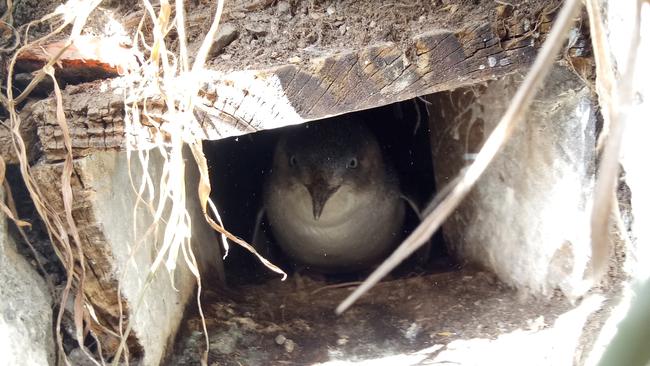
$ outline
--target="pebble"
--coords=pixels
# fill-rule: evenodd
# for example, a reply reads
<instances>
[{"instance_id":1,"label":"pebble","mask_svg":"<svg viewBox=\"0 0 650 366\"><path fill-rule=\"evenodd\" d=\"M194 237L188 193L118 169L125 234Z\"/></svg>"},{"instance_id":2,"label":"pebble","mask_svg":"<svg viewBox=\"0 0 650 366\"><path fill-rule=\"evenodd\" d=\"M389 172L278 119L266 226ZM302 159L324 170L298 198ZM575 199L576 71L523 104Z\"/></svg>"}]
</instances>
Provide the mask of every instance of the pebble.
<instances>
[{"instance_id":1,"label":"pebble","mask_svg":"<svg viewBox=\"0 0 650 366\"><path fill-rule=\"evenodd\" d=\"M415 340L422 329L417 323L412 323L404 332L404 336L411 342L415 341Z\"/></svg>"},{"instance_id":2,"label":"pebble","mask_svg":"<svg viewBox=\"0 0 650 366\"><path fill-rule=\"evenodd\" d=\"M288 353L292 353L295 348L295 344L291 339L287 339L285 343L284 344L285 351Z\"/></svg>"},{"instance_id":3,"label":"pebble","mask_svg":"<svg viewBox=\"0 0 650 366\"><path fill-rule=\"evenodd\" d=\"M211 52L213 55L218 53L231 43L238 37L239 33L236 27L231 24L226 23L220 26L215 37L215 40L212 46Z\"/></svg>"},{"instance_id":4,"label":"pebble","mask_svg":"<svg viewBox=\"0 0 650 366\"><path fill-rule=\"evenodd\" d=\"M279 1L277 5L277 13L280 15L291 15L289 2L285 1Z\"/></svg>"}]
</instances>

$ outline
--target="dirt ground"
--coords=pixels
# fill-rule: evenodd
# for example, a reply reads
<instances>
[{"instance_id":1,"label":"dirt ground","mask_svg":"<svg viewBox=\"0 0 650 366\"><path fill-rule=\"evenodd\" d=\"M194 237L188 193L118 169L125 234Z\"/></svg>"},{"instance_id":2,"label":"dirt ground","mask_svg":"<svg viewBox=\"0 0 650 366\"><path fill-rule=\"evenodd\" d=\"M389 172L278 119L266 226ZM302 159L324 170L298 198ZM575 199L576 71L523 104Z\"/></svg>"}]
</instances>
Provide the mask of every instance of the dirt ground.
<instances>
[{"instance_id":1,"label":"dirt ground","mask_svg":"<svg viewBox=\"0 0 650 366\"><path fill-rule=\"evenodd\" d=\"M473 26L468 21L482 21L504 11L505 5L492 1L470 0L427 0L379 2L371 0L351 1L312 0L308 1L292 0L256 0L248 2L226 2L221 27L234 29L235 39L220 51L214 52L210 67L223 70L255 68L262 69L272 66L290 63L302 63L308 60L340 51L349 51L384 42L407 43L416 35L427 29L455 29L460 24L469 29ZM199 1L195 7L188 8L188 37L192 48L197 49L214 13L214 2ZM509 12L523 23L535 24L542 6L540 1L509 1ZM549 1L547 7L552 10L557 1Z\"/></svg>"},{"instance_id":2,"label":"dirt ground","mask_svg":"<svg viewBox=\"0 0 650 366\"><path fill-rule=\"evenodd\" d=\"M309 60L341 51L349 51L384 42L410 43L413 36L432 29L457 29L460 23L467 30L491 18L507 17L501 33L507 38L508 27L535 24L540 20L540 13L550 13L557 7L558 1L519 0L504 2L485 0L427 0L379 2L371 0L352 1L314 0L253 0L244 2L226 1L220 25L221 33L213 49L207 67L222 70L263 69L290 63L304 63ZM124 27L128 35L133 35L144 13L141 3L113 0L104 2L90 16L85 33L100 35L105 33L106 25L112 19L117 19ZM215 15L216 2L203 0L185 1L187 14L186 28L191 56L197 51ZM29 0L23 0L15 3L17 26L43 15L45 10L52 10L58 2L48 2L48 6L36 6ZM173 28L168 37L170 49L174 50L179 46ZM143 31L146 39L150 40L151 23L145 21ZM31 39L45 34L46 29L35 28Z\"/></svg>"},{"instance_id":3,"label":"dirt ground","mask_svg":"<svg viewBox=\"0 0 650 366\"><path fill-rule=\"evenodd\" d=\"M338 288L326 286L324 282L303 277L298 282L294 276L285 282L274 280L264 284L243 286L228 294L207 290L204 296L204 308L210 340L209 365L305 365L335 360L358 361L418 351L429 348L433 350L425 359L430 360L443 351L445 346L454 340L477 338L492 338L519 329L537 330L545 327L572 307L561 295L551 299L523 298L513 290L506 287L488 273L469 269L457 271L391 280L381 283L347 312L340 316L335 315L334 308L351 291L351 287ZM179 337L173 355L166 365L197 365L205 344L200 318L195 314L189 316Z\"/></svg>"},{"instance_id":4,"label":"dirt ground","mask_svg":"<svg viewBox=\"0 0 650 366\"><path fill-rule=\"evenodd\" d=\"M429 1L421 0L406 2L378 2L370 0L362 1L256 1L239 7L233 2L227 3L223 25L232 25L237 29L238 37L219 54L212 62L212 67L222 69L262 68L278 64L295 63L340 51L355 49L382 42L404 42L424 27L433 24L443 29L450 24L450 12L461 18L471 12L484 12L488 2L474 7L464 7L460 5L465 1ZM205 11L192 12L203 16L194 19L196 26L190 26L190 38L200 42L203 34L202 29L206 29L211 20L207 15L215 13L210 9ZM268 7L252 5L269 3Z\"/></svg>"}]
</instances>

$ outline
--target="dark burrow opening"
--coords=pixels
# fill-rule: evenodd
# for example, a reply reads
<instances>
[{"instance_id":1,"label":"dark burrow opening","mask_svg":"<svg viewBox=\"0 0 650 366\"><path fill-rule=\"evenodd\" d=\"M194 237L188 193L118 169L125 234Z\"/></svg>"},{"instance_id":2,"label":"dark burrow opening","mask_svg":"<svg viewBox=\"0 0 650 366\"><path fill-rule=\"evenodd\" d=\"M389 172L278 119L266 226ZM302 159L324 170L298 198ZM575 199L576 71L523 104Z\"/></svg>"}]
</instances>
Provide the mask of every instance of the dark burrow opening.
<instances>
[{"instance_id":1,"label":"dark burrow opening","mask_svg":"<svg viewBox=\"0 0 650 366\"><path fill-rule=\"evenodd\" d=\"M226 226L232 233L250 242L254 239L256 226L265 236L266 241L257 244L273 262L292 274L298 268L302 274L309 275L320 272L301 265L283 251L277 243L264 210L264 185L268 184L273 162L273 154L279 139L288 132L311 127L317 129L341 116L300 125L259 132L212 142L204 142L204 150L208 161L214 200ZM379 143L384 159L395 168L406 203L404 226L398 236L402 239L411 232L419 222L424 207L433 196L435 188L429 131L425 102L417 99L363 111L355 112L345 116L344 124L361 124L366 127ZM232 286L261 282L277 276L264 268L257 258L240 246L232 245L225 263L227 283ZM436 234L428 247L416 253L405 264L393 272L398 277L451 270L454 264L447 251L441 234ZM329 273L321 279L333 283L360 280L369 273L369 269L358 271L340 271ZM400 240L396 239L392 246L396 246Z\"/></svg>"}]
</instances>

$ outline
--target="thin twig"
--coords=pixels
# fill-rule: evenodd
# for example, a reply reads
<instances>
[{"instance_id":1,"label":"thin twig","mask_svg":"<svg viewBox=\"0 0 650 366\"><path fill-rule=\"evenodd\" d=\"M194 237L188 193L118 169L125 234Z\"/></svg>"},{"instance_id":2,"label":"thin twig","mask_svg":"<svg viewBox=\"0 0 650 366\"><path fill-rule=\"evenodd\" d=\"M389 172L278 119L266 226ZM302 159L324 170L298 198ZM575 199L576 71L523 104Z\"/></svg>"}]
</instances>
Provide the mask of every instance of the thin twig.
<instances>
[{"instance_id":1,"label":"thin twig","mask_svg":"<svg viewBox=\"0 0 650 366\"><path fill-rule=\"evenodd\" d=\"M322 286L310 292L310 295L315 295L323 291L334 289L338 289L343 288L361 285L363 283L360 281L352 281L350 282L340 283Z\"/></svg>"}]
</instances>

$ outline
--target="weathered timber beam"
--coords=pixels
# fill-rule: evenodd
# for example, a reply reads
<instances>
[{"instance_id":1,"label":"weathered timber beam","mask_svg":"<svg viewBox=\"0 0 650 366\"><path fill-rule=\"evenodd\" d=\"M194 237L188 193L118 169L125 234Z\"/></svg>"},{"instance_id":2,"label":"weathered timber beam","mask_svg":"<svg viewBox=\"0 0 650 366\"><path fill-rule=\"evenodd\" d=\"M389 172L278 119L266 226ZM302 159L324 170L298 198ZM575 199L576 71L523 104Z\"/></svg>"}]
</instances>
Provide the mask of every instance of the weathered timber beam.
<instances>
[{"instance_id":1,"label":"weathered timber beam","mask_svg":"<svg viewBox=\"0 0 650 366\"><path fill-rule=\"evenodd\" d=\"M212 140L259 130L279 127L387 104L445 90L449 90L494 79L528 67L549 26L549 22L540 22L535 31L521 27L510 26L507 34L500 30L495 21L486 20L458 31L442 30L430 30L413 37L409 43L382 43L351 51L335 53L300 64L283 65L265 70L207 71L201 76L202 84L197 112L199 124L188 126L197 138ZM125 145L125 133L136 135L139 148L147 148L148 128L125 132L123 87L119 87L121 78L75 86L66 90L63 98L75 155L84 156L95 150L123 149ZM54 114L54 101L49 99L40 102L31 109L31 118L37 118L38 134L47 160L60 160L63 155L63 141ZM163 110L159 101L157 106L148 104L148 109ZM167 87L172 94L175 88Z\"/></svg>"},{"instance_id":2,"label":"weathered timber beam","mask_svg":"<svg viewBox=\"0 0 650 366\"><path fill-rule=\"evenodd\" d=\"M130 316L130 304L124 300L122 296L118 296L118 277L115 273L114 264L114 256L109 245L105 244L110 241L106 236L104 225L96 216L96 209L98 205L92 179L87 173L88 169L84 167L85 160L77 160L74 165L70 183L74 196L72 203L72 214L78 229L79 236L82 242L86 270L84 284L84 292L88 301L93 305L96 316L102 326L115 332L119 331L120 316L125 320ZM44 197L54 210L62 217L65 211L61 191L61 177L64 163L50 164L37 163L32 168L33 177L46 189L41 189ZM119 338L109 334L94 322L89 323L100 339L104 350L114 351L119 344ZM132 334L128 343L131 350L135 351L139 346ZM78 266L74 269L79 273L82 270ZM123 310L120 314L120 305Z\"/></svg>"}]
</instances>

